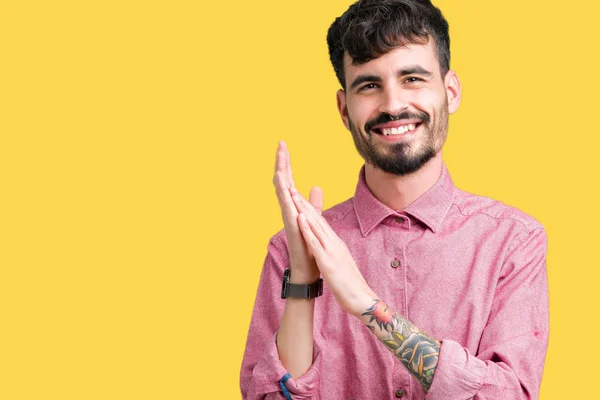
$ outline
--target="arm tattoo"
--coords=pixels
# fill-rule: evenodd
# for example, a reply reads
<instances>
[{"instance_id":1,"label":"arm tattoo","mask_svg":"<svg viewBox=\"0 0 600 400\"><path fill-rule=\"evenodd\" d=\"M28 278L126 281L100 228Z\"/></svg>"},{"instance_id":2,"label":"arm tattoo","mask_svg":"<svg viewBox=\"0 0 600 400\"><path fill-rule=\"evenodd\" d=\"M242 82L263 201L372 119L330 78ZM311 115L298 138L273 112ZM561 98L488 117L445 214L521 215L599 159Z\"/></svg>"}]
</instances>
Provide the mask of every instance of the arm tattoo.
<instances>
[{"instance_id":1,"label":"arm tattoo","mask_svg":"<svg viewBox=\"0 0 600 400\"><path fill-rule=\"evenodd\" d=\"M431 337L394 311L383 301L375 298L375 303L363 313L361 319L378 338L402 363L419 382L425 391L428 392L432 383L437 365L440 349L440 342ZM375 321L375 326L369 324Z\"/></svg>"}]
</instances>

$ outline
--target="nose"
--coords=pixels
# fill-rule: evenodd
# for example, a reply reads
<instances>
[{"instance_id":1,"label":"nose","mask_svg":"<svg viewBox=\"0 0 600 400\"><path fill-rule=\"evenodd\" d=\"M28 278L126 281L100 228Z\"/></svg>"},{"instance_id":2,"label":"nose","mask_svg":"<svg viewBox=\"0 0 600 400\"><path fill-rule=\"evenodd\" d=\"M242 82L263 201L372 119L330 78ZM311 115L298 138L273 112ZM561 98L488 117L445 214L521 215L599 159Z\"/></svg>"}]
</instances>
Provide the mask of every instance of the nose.
<instances>
[{"instance_id":1,"label":"nose","mask_svg":"<svg viewBox=\"0 0 600 400\"><path fill-rule=\"evenodd\" d=\"M381 100L379 108L380 113L386 113L392 115L396 115L408 109L409 102L408 102L406 94L402 89L397 87L394 85L387 85L381 93Z\"/></svg>"}]
</instances>

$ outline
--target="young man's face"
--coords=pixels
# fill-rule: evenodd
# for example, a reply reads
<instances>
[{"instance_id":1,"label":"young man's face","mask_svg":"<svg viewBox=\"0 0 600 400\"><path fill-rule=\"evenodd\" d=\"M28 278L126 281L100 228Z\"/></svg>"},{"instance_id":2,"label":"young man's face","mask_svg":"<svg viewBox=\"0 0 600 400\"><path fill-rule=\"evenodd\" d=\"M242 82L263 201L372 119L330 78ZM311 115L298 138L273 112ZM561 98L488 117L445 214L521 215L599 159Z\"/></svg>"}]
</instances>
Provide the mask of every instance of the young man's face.
<instances>
[{"instance_id":1,"label":"young man's face","mask_svg":"<svg viewBox=\"0 0 600 400\"><path fill-rule=\"evenodd\" d=\"M398 175L405 175L416 171L440 151L446 139L449 113L455 112L460 102L460 83L455 73L451 71L444 77L440 76L440 68L435 49L431 39L428 44L399 47L380 57L360 65L353 65L347 52L344 56L344 64L346 91L340 90L337 95L339 110L345 125L351 131L357 149L366 162L386 172Z\"/></svg>"}]
</instances>

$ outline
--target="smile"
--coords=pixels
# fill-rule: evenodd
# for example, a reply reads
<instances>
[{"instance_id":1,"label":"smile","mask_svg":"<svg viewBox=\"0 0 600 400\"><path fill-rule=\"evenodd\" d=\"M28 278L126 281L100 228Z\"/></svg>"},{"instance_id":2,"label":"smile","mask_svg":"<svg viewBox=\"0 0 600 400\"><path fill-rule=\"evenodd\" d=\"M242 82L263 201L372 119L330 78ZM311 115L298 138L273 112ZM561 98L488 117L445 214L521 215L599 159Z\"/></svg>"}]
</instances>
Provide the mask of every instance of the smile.
<instances>
[{"instance_id":1,"label":"smile","mask_svg":"<svg viewBox=\"0 0 600 400\"><path fill-rule=\"evenodd\" d=\"M385 127L373 129L374 132L384 136L395 135L401 135L406 133L415 131L422 123L410 123L408 124L401 125L394 127Z\"/></svg>"}]
</instances>

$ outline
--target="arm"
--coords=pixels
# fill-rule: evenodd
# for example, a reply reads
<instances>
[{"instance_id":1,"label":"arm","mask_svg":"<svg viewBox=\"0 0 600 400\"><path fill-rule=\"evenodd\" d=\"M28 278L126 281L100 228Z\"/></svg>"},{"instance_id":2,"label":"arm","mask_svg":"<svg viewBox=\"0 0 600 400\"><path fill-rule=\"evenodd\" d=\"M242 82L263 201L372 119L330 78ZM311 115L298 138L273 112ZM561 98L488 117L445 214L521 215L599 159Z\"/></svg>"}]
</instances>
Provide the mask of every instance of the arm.
<instances>
[{"instance_id":1,"label":"arm","mask_svg":"<svg viewBox=\"0 0 600 400\"><path fill-rule=\"evenodd\" d=\"M274 180L274 184L284 223L284 227L288 243L291 275L290 282L297 284L310 284L316 281L320 274L313 256L307 248L297 223L298 212L292 200L289 189L295 186L292 174L289 152L284 142L280 142L277 154ZM306 372L312 364L313 346L313 333L314 299L300 299L288 298L286 302L277 337L277 347L281 361L293 378L297 378ZM309 201L319 215L321 213L323 201L322 192L317 188L312 188Z\"/></svg>"},{"instance_id":2,"label":"arm","mask_svg":"<svg viewBox=\"0 0 600 400\"><path fill-rule=\"evenodd\" d=\"M242 398L251 400L278 399L284 399L280 381L288 373L288 369L281 362L276 343L276 337L282 318L285 302L280 298L281 284L281 279L283 272L289 265L288 253L284 235L278 234L269 241L268 251L260 278L248 334L240 375L240 386ZM291 379L284 384L295 399L302 399L315 398L319 384L319 370L321 359L320 350L315 342L310 359L310 366L302 376Z\"/></svg>"},{"instance_id":3,"label":"arm","mask_svg":"<svg viewBox=\"0 0 600 400\"><path fill-rule=\"evenodd\" d=\"M427 399L431 400L448 398L503 399L538 399L548 341L548 293L546 268L547 236L544 228L540 227L516 237L510 247L499 277L487 325L483 331L477 353L473 354L457 342L450 340L442 340L437 372Z\"/></svg>"},{"instance_id":4,"label":"arm","mask_svg":"<svg viewBox=\"0 0 600 400\"><path fill-rule=\"evenodd\" d=\"M429 391L437 367L440 349L440 342L428 335L399 314L395 312L382 300L374 299L374 304L358 317L407 369L423 388L425 392Z\"/></svg>"},{"instance_id":5,"label":"arm","mask_svg":"<svg viewBox=\"0 0 600 400\"><path fill-rule=\"evenodd\" d=\"M296 378L304 374L311 367L313 360L313 329L314 299L286 299L286 302L279 330L277 334L277 346L280 360L292 377ZM292 282L295 283L309 283L307 282Z\"/></svg>"},{"instance_id":6,"label":"arm","mask_svg":"<svg viewBox=\"0 0 600 400\"><path fill-rule=\"evenodd\" d=\"M297 193L292 190L294 201L300 213L299 224L303 235L316 260L323 277L339 303L346 311L359 318L386 346L421 384L427 395L427 400L454 398L497 399L524 399L537 398L547 346L548 320L547 285L545 262L547 243L545 231L539 228L529 233L525 239L519 236L518 244L511 246L497 287L489 321L482 335L479 351L476 357L460 344L451 340L437 340L424 333L377 298L365 282L356 266L348 249L323 218L315 214L308 203Z\"/></svg>"},{"instance_id":7,"label":"arm","mask_svg":"<svg viewBox=\"0 0 600 400\"><path fill-rule=\"evenodd\" d=\"M280 142L277 153L274 177L273 181L281 210L287 242L287 246L280 240L272 240L262 274L248 337L241 375L241 388L244 398L258 398L267 393L276 398L283 398L283 394L279 393L279 387L284 392L286 387L295 394L295 398L308 398L318 391L318 376L313 358L316 362L313 340L314 299L287 299L282 313L280 308L274 309L275 304L281 304L279 297L283 273L288 266L292 272L290 282L298 284L314 283L320 275L313 256L308 251L297 224L297 211L290 195L289 188L294 186L289 156L285 143ZM313 188L310 195L310 204L320 214L323 201L322 192L317 188ZM261 352L255 353L255 349L263 350L266 342L266 355ZM261 383L259 377L269 377ZM263 355L261 361L257 360L259 355Z\"/></svg>"}]
</instances>

